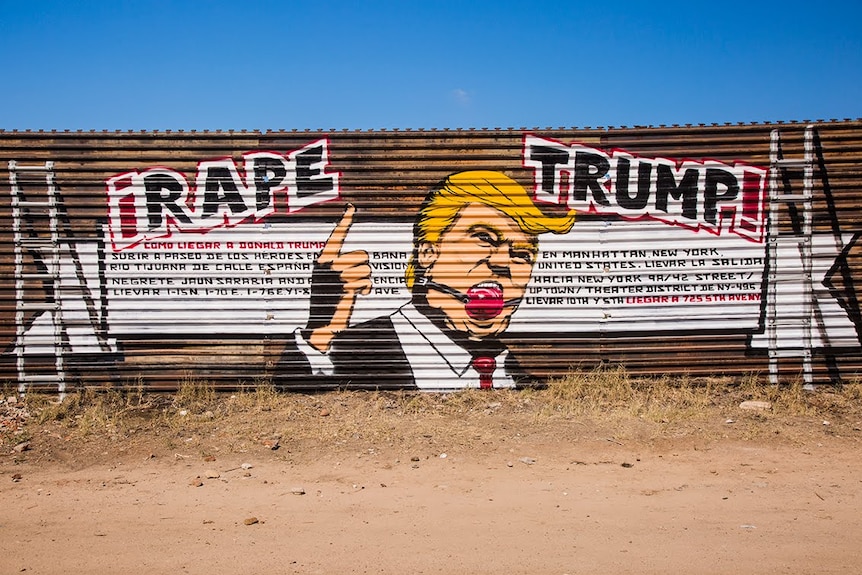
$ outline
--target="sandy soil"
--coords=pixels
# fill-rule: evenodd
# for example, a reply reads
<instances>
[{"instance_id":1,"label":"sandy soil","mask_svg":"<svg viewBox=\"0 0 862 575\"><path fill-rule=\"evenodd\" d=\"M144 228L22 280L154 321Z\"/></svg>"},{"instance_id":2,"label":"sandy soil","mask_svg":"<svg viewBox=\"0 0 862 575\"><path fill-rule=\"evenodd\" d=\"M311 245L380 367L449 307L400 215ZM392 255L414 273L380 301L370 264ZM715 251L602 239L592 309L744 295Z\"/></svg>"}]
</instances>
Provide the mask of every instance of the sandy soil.
<instances>
[{"instance_id":1,"label":"sandy soil","mask_svg":"<svg viewBox=\"0 0 862 575\"><path fill-rule=\"evenodd\" d=\"M368 395L336 394L306 397L302 406L232 410L220 407L197 413L146 418L85 433L68 421L23 422L16 431L28 444L3 450L0 467L0 573L54 574L255 573L504 574L647 573L859 573L862 530L862 417L855 411L825 422L823 413L790 418L751 413L724 407L678 424L637 419L558 416L503 400L438 410L433 401L415 410L402 400L394 407Z\"/></svg>"}]
</instances>

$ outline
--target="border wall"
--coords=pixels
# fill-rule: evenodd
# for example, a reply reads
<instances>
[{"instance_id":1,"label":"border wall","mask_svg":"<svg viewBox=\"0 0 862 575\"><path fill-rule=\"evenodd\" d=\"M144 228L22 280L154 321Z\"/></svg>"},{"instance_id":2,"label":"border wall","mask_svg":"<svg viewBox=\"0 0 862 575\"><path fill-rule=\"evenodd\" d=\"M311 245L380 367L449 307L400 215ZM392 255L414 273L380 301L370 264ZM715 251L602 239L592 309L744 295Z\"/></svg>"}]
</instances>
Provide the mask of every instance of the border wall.
<instances>
[{"instance_id":1,"label":"border wall","mask_svg":"<svg viewBox=\"0 0 862 575\"><path fill-rule=\"evenodd\" d=\"M171 390L186 378L205 379L224 389L270 381L285 389L367 388L444 390L532 385L567 372L617 363L640 375L736 376L757 373L774 381L839 382L854 378L862 365L862 324L854 278L862 276L862 119L828 122L620 128L366 131L166 132L0 132L0 382L26 390L67 391L83 385L143 386Z\"/></svg>"}]
</instances>

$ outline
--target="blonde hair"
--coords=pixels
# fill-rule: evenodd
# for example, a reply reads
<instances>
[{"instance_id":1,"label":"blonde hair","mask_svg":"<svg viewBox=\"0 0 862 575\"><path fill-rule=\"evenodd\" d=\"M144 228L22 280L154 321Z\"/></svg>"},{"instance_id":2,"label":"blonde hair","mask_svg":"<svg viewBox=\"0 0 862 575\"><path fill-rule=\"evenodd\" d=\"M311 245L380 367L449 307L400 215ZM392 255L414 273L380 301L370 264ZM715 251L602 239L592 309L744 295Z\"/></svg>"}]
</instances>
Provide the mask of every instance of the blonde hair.
<instances>
[{"instance_id":1,"label":"blonde hair","mask_svg":"<svg viewBox=\"0 0 862 575\"><path fill-rule=\"evenodd\" d=\"M419 245L425 242L438 243L443 235L454 223L463 208L472 203L483 204L498 210L514 220L523 232L534 235L549 232L557 234L567 233L573 226L576 212L570 211L564 216L552 217L545 214L535 205L525 189L513 179L499 172L491 171L467 171L450 175L439 188L432 191L426 198L417 216L413 234L413 251L405 273L407 287L412 288L415 281Z\"/></svg>"}]
</instances>

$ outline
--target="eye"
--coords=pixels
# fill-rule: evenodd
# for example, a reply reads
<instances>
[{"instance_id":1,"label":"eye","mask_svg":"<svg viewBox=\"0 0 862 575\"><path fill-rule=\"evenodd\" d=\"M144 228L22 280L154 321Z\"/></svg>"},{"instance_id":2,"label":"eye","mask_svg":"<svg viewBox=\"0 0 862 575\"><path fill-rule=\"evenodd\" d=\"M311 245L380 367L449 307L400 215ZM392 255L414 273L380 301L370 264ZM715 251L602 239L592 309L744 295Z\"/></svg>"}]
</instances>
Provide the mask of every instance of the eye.
<instances>
[{"instance_id":1,"label":"eye","mask_svg":"<svg viewBox=\"0 0 862 575\"><path fill-rule=\"evenodd\" d=\"M471 236L477 239L482 243L492 245L496 245L496 238L492 236L488 231L475 231Z\"/></svg>"},{"instance_id":2,"label":"eye","mask_svg":"<svg viewBox=\"0 0 862 575\"><path fill-rule=\"evenodd\" d=\"M524 249L511 249L510 252L510 258L514 260L519 260L523 263L532 265L534 262L534 255L531 251Z\"/></svg>"}]
</instances>

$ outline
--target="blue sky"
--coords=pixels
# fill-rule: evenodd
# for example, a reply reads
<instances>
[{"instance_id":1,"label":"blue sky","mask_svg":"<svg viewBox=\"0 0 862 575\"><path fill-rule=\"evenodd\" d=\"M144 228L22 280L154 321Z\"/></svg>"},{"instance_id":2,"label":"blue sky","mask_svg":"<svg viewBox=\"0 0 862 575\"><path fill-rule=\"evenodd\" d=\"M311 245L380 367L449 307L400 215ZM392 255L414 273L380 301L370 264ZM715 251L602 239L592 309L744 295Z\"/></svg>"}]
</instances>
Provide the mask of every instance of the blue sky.
<instances>
[{"instance_id":1,"label":"blue sky","mask_svg":"<svg viewBox=\"0 0 862 575\"><path fill-rule=\"evenodd\" d=\"M862 2L855 0L714 2L576 1L378 1L344 0L170 1L0 0L0 52L4 61L0 129L238 129L331 129L575 127L858 118L862 115Z\"/></svg>"}]
</instances>

